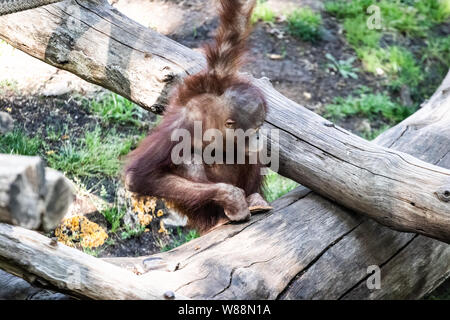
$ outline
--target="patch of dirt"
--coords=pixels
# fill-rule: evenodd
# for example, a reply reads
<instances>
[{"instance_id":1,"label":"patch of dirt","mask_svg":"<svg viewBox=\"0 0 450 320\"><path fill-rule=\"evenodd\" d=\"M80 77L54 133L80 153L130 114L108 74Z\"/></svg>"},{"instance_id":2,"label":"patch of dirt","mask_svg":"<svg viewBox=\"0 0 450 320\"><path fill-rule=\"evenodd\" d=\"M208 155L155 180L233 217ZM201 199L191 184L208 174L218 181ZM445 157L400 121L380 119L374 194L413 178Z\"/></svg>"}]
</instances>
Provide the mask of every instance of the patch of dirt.
<instances>
[{"instance_id":1,"label":"patch of dirt","mask_svg":"<svg viewBox=\"0 0 450 320\"><path fill-rule=\"evenodd\" d=\"M338 60L344 60L355 55L354 51L347 45L339 25L336 19L322 12L324 24L323 40L313 44L309 42L301 41L287 34L284 21L278 21L272 25L260 22L255 25L250 40L249 46L248 63L243 70L258 78L265 77L270 79L276 89L294 101L316 112L320 112L322 107L333 100L337 96L345 96L351 93L359 86L363 85L378 90L381 86L375 77L368 73L360 72L358 79L344 79L340 75L329 72L325 66L329 62L325 57L325 53L330 53ZM131 0L120 0L115 3L116 8L134 19L139 19L145 25L152 24L157 31L190 48L199 49L207 42L213 39L218 23L217 13L210 1L202 0L182 1L178 0L162 1L152 1L138 4ZM289 9L304 5L308 5L319 11L323 6L322 1L306 1L272 0L267 3L273 7L275 12L282 13ZM155 12L145 16L138 8L147 6L152 7L160 6L183 11L183 18L180 22L178 14L168 13L160 24L158 19L154 19ZM168 29L166 25L172 25L176 22L180 23L177 27ZM276 55L277 59L271 59L271 55ZM355 67L362 69L361 65L355 64Z\"/></svg>"},{"instance_id":2,"label":"patch of dirt","mask_svg":"<svg viewBox=\"0 0 450 320\"><path fill-rule=\"evenodd\" d=\"M378 84L375 78L368 74L360 72L358 79L344 78L337 74L329 72L325 65L329 62L325 57L325 53L330 53L338 60L345 60L355 55L353 50L348 47L339 31L339 24L331 17L324 20L326 39L313 44L308 42L303 42L286 34L283 25L277 24L273 26L261 23L257 25L251 38L251 52L249 56L253 57L248 69L255 77L268 77L272 82L275 88L292 100L319 113L324 105L331 102L336 96L346 96L362 85L378 89ZM285 56L280 60L274 60L270 58L271 54ZM354 63L356 67L362 69L361 65ZM278 37L282 34L283 38Z\"/></svg>"},{"instance_id":3,"label":"patch of dirt","mask_svg":"<svg viewBox=\"0 0 450 320\"><path fill-rule=\"evenodd\" d=\"M64 132L67 127L67 133L70 133L70 139L75 139L85 135L86 130L93 129L99 122L96 117L86 112L79 102L69 95L64 95L52 98L41 96L30 96L16 95L11 92L4 92L0 97L0 111L9 111L15 122L15 126L22 129L32 137L37 136L43 138L48 138L48 130L55 130L55 132ZM61 139L56 141L48 141L57 149L63 142Z\"/></svg>"},{"instance_id":4,"label":"patch of dirt","mask_svg":"<svg viewBox=\"0 0 450 320\"><path fill-rule=\"evenodd\" d=\"M146 256L158 253L162 250L156 244L154 235L150 232L145 232L135 237L124 239L121 238L120 234L116 234L110 235L110 239L114 240L114 243L100 248L99 257L133 257Z\"/></svg>"}]
</instances>

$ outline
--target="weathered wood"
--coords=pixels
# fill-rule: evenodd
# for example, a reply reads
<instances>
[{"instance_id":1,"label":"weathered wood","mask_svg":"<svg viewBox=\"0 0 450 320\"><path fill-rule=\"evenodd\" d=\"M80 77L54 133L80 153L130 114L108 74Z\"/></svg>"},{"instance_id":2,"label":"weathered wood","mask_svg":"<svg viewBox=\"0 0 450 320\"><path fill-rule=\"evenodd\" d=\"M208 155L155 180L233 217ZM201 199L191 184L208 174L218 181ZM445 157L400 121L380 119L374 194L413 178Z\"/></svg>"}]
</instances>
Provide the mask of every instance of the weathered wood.
<instances>
[{"instance_id":1,"label":"weathered wood","mask_svg":"<svg viewBox=\"0 0 450 320\"><path fill-rule=\"evenodd\" d=\"M450 188L450 171L421 161L403 153L378 146L335 126L331 123L286 98L276 91L267 81L253 80L264 92L270 108L266 124L267 128L280 130L280 142L273 141L272 149L276 146L280 147L280 173L345 206L398 230L415 232L446 241L450 241L450 203L447 199ZM179 79L200 69L204 64L204 59L200 54L182 46L153 31L143 27L112 9L105 0L84 2L66 1L59 4L10 15L0 18L0 37L16 47L46 62L74 73L91 82L99 84L131 99L149 110L158 111L167 103L167 92ZM443 114L447 119L450 114Z\"/></svg>"},{"instance_id":2,"label":"weathered wood","mask_svg":"<svg viewBox=\"0 0 450 320\"><path fill-rule=\"evenodd\" d=\"M40 288L34 287L26 281L20 278L0 270L0 300L65 300L69 298L69 297L63 294L54 292Z\"/></svg>"},{"instance_id":3,"label":"weathered wood","mask_svg":"<svg viewBox=\"0 0 450 320\"><path fill-rule=\"evenodd\" d=\"M60 222L67 212L73 200L74 192L71 182L65 178L63 174L49 168L45 168L42 160L38 157L32 157L0 154L0 221L30 229L37 229L47 231L53 230Z\"/></svg>"},{"instance_id":4,"label":"weathered wood","mask_svg":"<svg viewBox=\"0 0 450 320\"><path fill-rule=\"evenodd\" d=\"M0 16L3 15L21 11L28 10L41 6L47 5L48 4L57 2L62 0L0 0Z\"/></svg>"},{"instance_id":5,"label":"weathered wood","mask_svg":"<svg viewBox=\"0 0 450 320\"><path fill-rule=\"evenodd\" d=\"M174 272L152 272L145 276L156 281L170 275L178 286L178 291L188 293L190 297L275 298L339 298L354 297L351 292L365 281L367 264L378 264L383 271L396 270L396 274L384 275L392 282L377 292L359 291L358 297L419 297L448 276L448 246L424 237L398 233L348 212L315 194L310 193L284 209L254 217L249 223L225 226L189 244L162 255L169 266L174 266ZM75 73L87 80L107 87L135 101L150 110L158 111L167 102L166 93L176 80L200 69L204 62L201 56L133 22L107 7L94 1L80 4L68 2L0 19L0 36L18 48L47 62ZM377 147L353 136L279 95L266 83L258 81L268 98L271 109L267 125L282 128L283 138L281 151L282 165L281 172L345 204L350 199L357 200L349 207L377 214L380 206L386 211L382 214L400 214L410 210L411 203L393 199L383 203L379 199L390 199L403 191L393 190L393 186L407 186L416 208L426 209L419 200L440 198L443 204L446 198L443 186L438 186L436 195L421 193L436 187L433 183L426 188L419 183L428 183L427 178L445 175L448 171L427 165L400 153ZM379 141L382 145L425 157L425 144L433 150L425 160L444 166L448 160L449 117L444 104L433 104L432 110L440 117L418 113L405 130L401 130L403 124L388 133L393 144ZM431 251L434 253L431 265L422 264ZM420 281L409 274L414 272L428 275ZM407 180L397 184L401 172ZM376 210L366 204L371 198ZM405 134L418 145L417 150ZM421 245L422 239L433 245ZM422 177L416 177L419 172L427 173ZM429 141L421 142L422 137L426 137ZM392 290L393 285L401 289ZM283 141L293 143L283 145ZM442 148L434 147L438 143Z\"/></svg>"},{"instance_id":6,"label":"weathered wood","mask_svg":"<svg viewBox=\"0 0 450 320\"><path fill-rule=\"evenodd\" d=\"M28 157L0 154L0 221L20 226L31 229L38 229L41 224L41 218L45 210L44 197L46 192L45 181L45 168L42 160L38 157Z\"/></svg>"},{"instance_id":7,"label":"weathered wood","mask_svg":"<svg viewBox=\"0 0 450 320\"><path fill-rule=\"evenodd\" d=\"M46 191L45 198L45 211L42 220L42 230L53 230L58 226L62 219L67 213L71 204L73 203L75 191L71 182L61 173L53 169L47 167L45 170Z\"/></svg>"},{"instance_id":8,"label":"weathered wood","mask_svg":"<svg viewBox=\"0 0 450 320\"><path fill-rule=\"evenodd\" d=\"M169 284L177 292L193 298L264 299L268 298L293 299L382 299L417 299L428 293L448 277L450 273L450 245L418 235L397 232L349 212L303 187L300 187L272 204L275 208L272 212L255 216L248 223L226 225L202 237L169 252L156 255L151 258L161 258L163 269L138 277L157 285ZM419 156L424 159L450 168L450 134L442 134L442 128L447 128L450 123L440 116L447 108L442 102L442 92L450 86L443 86L431 102L405 122L390 130L378 139L385 145L391 145ZM110 258L104 260L135 272L147 271L142 258ZM381 290L369 290L365 285L367 267L377 265L381 270ZM430 145L437 146L431 154L426 152ZM48 266L42 260L40 266ZM407 135L404 130L411 130Z\"/></svg>"},{"instance_id":9,"label":"weathered wood","mask_svg":"<svg viewBox=\"0 0 450 320\"><path fill-rule=\"evenodd\" d=\"M276 208L272 212L254 217L249 223L223 226L213 232L169 252L155 255L163 260L170 270L153 271L143 277L152 279L173 274L173 281L179 292L192 298L213 299L225 298L240 299L418 299L433 290L450 275L450 246L442 242L414 234L397 232L373 221L354 214L323 198L301 187L272 205ZM449 111L446 102L450 92L450 72L443 84L429 103L414 115L378 138L377 143L410 153L427 161L450 168L450 119L442 116ZM381 290L369 290L366 285L367 268L374 265L381 268ZM126 268L143 269L142 261L146 258L113 258L106 260Z\"/></svg>"},{"instance_id":10,"label":"weathered wood","mask_svg":"<svg viewBox=\"0 0 450 320\"><path fill-rule=\"evenodd\" d=\"M68 292L72 295L83 298L120 300L125 299L165 299L166 292L170 292L169 284L156 285L127 271L77 250L58 243L36 232L18 227L0 223L0 268L7 272L23 278L31 283L36 283L40 286L55 288L62 292ZM176 294L176 299L184 296Z\"/></svg>"}]
</instances>

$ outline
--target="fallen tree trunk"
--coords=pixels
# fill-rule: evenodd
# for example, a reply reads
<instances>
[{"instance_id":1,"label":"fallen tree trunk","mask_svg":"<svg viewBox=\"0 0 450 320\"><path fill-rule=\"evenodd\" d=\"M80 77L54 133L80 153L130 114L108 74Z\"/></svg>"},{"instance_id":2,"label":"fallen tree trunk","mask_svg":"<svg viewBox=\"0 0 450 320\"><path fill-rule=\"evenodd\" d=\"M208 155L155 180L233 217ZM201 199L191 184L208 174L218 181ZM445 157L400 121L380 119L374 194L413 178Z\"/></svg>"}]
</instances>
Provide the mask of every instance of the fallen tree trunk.
<instances>
[{"instance_id":1,"label":"fallen tree trunk","mask_svg":"<svg viewBox=\"0 0 450 320\"><path fill-rule=\"evenodd\" d=\"M145 277L170 276L180 292L188 292L190 297L218 298L222 297L243 298L317 298L321 297L338 298L354 297L381 298L419 297L441 283L449 274L449 260L448 245L419 236L396 232L349 213L317 195L311 193L296 199L289 197L294 202L287 207L252 219L249 224L225 226L196 241L162 256L175 264L174 272L152 272ZM436 216L448 222L446 190L448 171L419 161L403 154L368 143L333 125L281 96L263 81L257 81L268 98L271 110L267 126L283 128L280 153L282 162L281 173L303 183L351 208L378 218L385 223L394 222L396 228L421 232L445 239L449 228L422 230L416 220L436 228ZM166 93L177 79L199 70L205 61L198 54L143 27L115 12L101 1L80 4L68 2L1 18L0 36L18 48L41 59L122 94L150 110L159 111L167 101ZM420 134L444 143L426 158L424 150L391 131L393 144L382 144L408 152L445 167L448 155L448 114L434 104L441 118L428 118L421 114L401 132L420 141ZM367 263L379 265L383 271L396 270L387 275L387 286L374 292L356 291L365 283ZM435 183L420 187L436 177ZM393 187L409 190L408 195ZM326 171L331 167L336 171L331 174ZM442 210L443 214L435 214L434 210Z\"/></svg>"},{"instance_id":2,"label":"fallen tree trunk","mask_svg":"<svg viewBox=\"0 0 450 320\"><path fill-rule=\"evenodd\" d=\"M272 141L272 149L280 147L280 173L345 206L398 230L415 232L445 241L450 241L450 171L421 161L408 155L372 144L336 126L286 98L275 90L266 81L254 80L266 96L270 110L265 127L280 130L280 141ZM204 61L201 55L143 27L113 10L106 1L92 1L86 2L66 1L62 3L6 16L0 18L0 37L16 47L48 63L72 72L89 81L101 85L129 98L150 110L157 111L167 103L167 90L179 79L202 68Z\"/></svg>"},{"instance_id":3,"label":"fallen tree trunk","mask_svg":"<svg viewBox=\"0 0 450 320\"><path fill-rule=\"evenodd\" d=\"M0 223L0 268L10 273L25 279L29 282L43 287L56 288L63 293L67 292L72 296L85 298L113 300L132 299L166 299L183 298L182 294L175 297L171 291L162 289L168 285L157 286L152 282L148 282L130 272L86 254L76 249L68 247L33 231Z\"/></svg>"},{"instance_id":4,"label":"fallen tree trunk","mask_svg":"<svg viewBox=\"0 0 450 320\"><path fill-rule=\"evenodd\" d=\"M25 157L4 155L0 154L0 222L6 222L11 224L18 225L31 229L36 229L40 227L42 221L41 217L44 211L45 181L45 168L42 161L39 157Z\"/></svg>"},{"instance_id":5,"label":"fallen tree trunk","mask_svg":"<svg viewBox=\"0 0 450 320\"><path fill-rule=\"evenodd\" d=\"M45 198L45 210L42 219L42 229L46 231L53 230L59 225L61 221L67 213L74 199L75 192L72 183L61 173L53 169L46 167L45 172L46 191Z\"/></svg>"},{"instance_id":6,"label":"fallen tree trunk","mask_svg":"<svg viewBox=\"0 0 450 320\"><path fill-rule=\"evenodd\" d=\"M73 188L70 182L61 173L49 168L45 168L42 160L38 157L31 157L0 154L0 221L30 229L38 229L46 231L53 230L60 222L68 210L73 200Z\"/></svg>"},{"instance_id":7,"label":"fallen tree trunk","mask_svg":"<svg viewBox=\"0 0 450 320\"><path fill-rule=\"evenodd\" d=\"M169 252L153 256L161 259L168 267L168 271L151 272L143 276L150 281L170 278L177 292L196 299L418 299L429 293L450 276L450 245L415 234L397 232L368 219L352 213L300 186L299 188L277 201L272 212L254 217L246 224L228 225ZM422 159L450 169L450 118L446 116L450 99L450 72L444 83L427 105L404 122L389 130L377 139L377 143L410 153ZM143 263L146 257L136 258L111 258L105 260L125 268L138 270L144 268ZM369 266L377 266L381 274L380 290L370 290L366 284Z\"/></svg>"},{"instance_id":8,"label":"fallen tree trunk","mask_svg":"<svg viewBox=\"0 0 450 320\"><path fill-rule=\"evenodd\" d=\"M37 7L42 6L61 1L62 0L1 0L0 3L0 16L3 15L21 11L32 9Z\"/></svg>"},{"instance_id":9,"label":"fallen tree trunk","mask_svg":"<svg viewBox=\"0 0 450 320\"><path fill-rule=\"evenodd\" d=\"M46 290L41 288L35 287L26 281L21 278L17 277L13 275L0 270L0 300L63 300L70 299L69 297L63 294Z\"/></svg>"}]
</instances>

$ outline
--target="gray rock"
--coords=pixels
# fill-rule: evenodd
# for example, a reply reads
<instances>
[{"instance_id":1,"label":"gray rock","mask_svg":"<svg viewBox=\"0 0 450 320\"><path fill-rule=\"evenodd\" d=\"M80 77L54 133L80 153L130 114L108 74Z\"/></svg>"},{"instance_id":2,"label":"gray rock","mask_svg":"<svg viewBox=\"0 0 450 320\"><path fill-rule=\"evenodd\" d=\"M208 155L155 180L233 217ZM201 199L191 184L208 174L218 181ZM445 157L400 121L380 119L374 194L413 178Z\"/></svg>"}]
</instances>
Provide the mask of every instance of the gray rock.
<instances>
[{"instance_id":1,"label":"gray rock","mask_svg":"<svg viewBox=\"0 0 450 320\"><path fill-rule=\"evenodd\" d=\"M323 41L329 42L333 42L337 40L336 38L337 38L335 34L329 30L325 28L321 28L321 36Z\"/></svg>"}]
</instances>

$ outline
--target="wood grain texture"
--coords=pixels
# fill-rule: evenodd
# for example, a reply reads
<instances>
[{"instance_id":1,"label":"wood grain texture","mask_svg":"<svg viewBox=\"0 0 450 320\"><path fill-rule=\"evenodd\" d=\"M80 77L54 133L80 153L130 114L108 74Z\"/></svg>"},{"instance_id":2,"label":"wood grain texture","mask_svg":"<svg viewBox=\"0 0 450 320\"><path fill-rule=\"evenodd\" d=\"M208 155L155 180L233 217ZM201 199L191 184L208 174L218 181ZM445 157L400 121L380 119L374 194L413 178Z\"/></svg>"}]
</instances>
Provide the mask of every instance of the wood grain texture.
<instances>
[{"instance_id":1,"label":"wood grain texture","mask_svg":"<svg viewBox=\"0 0 450 320\"><path fill-rule=\"evenodd\" d=\"M171 271L153 271L142 277L156 282L169 280L179 292L195 298L333 298L420 297L449 275L448 245L420 236L393 231L348 211L316 194L309 193L288 206L254 218L247 224L228 225L186 245L159 256L172 267ZM342 204L398 229L413 231L448 240L449 209L445 191L449 183L449 171L421 161L397 150L409 153L426 161L449 168L449 139L448 86L439 91L428 107L432 112L419 112L406 122L391 130L374 144L352 135L282 96L264 80L253 80L262 88L269 102L270 111L266 126L280 129L282 138L280 143L281 173ZM0 36L16 47L38 58L126 96L149 110L160 112L167 102L167 93L178 80L201 69L205 62L200 55L150 30L146 29L108 7L103 1L81 2L67 1L60 4L0 18ZM365 279L367 265L379 265L389 282L380 290L372 292L362 286ZM123 265L140 263L135 259L119 262ZM422 264L431 253L433 264ZM410 277L413 272L423 273L424 277Z\"/></svg>"},{"instance_id":2,"label":"wood grain texture","mask_svg":"<svg viewBox=\"0 0 450 320\"><path fill-rule=\"evenodd\" d=\"M58 243L36 232L22 228L0 223L0 268L8 272L40 286L55 288L62 292L67 292L77 297L95 299L119 300L132 299L165 299L166 292L170 292L167 283L160 287L139 277L128 271L93 257L73 248ZM175 298L183 298L179 293Z\"/></svg>"},{"instance_id":3,"label":"wood grain texture","mask_svg":"<svg viewBox=\"0 0 450 320\"><path fill-rule=\"evenodd\" d=\"M33 286L29 283L21 278L15 276L4 271L0 270L0 300L65 300L69 298L69 297L63 294L54 292L36 287Z\"/></svg>"},{"instance_id":4,"label":"wood grain texture","mask_svg":"<svg viewBox=\"0 0 450 320\"><path fill-rule=\"evenodd\" d=\"M368 142L338 127L280 94L266 80L252 80L264 91L270 109L265 127L280 130L280 142L273 141L272 148L280 147L280 173L345 206L398 230L414 232L450 242L450 171L424 162L409 155ZM87 80L113 90L152 111L160 111L167 102L167 92L180 79L201 69L205 63L201 55L151 30L145 28L112 9L107 2L98 0L87 2L68 1L25 12L0 17L0 37L16 47L46 62L74 73ZM445 122L450 116L450 112L442 115Z\"/></svg>"},{"instance_id":5,"label":"wood grain texture","mask_svg":"<svg viewBox=\"0 0 450 320\"><path fill-rule=\"evenodd\" d=\"M31 157L8 155L0 154L0 222L4 222L25 227L31 229L37 229L41 226L42 216L45 210L45 195L46 191L45 176L45 169L43 161L38 157Z\"/></svg>"},{"instance_id":6,"label":"wood grain texture","mask_svg":"<svg viewBox=\"0 0 450 320\"><path fill-rule=\"evenodd\" d=\"M47 167L45 170L46 194L45 195L45 210L42 219L42 230L54 230L60 223L69 210L70 206L73 202L75 194L75 191L71 181L66 178L62 173Z\"/></svg>"},{"instance_id":7,"label":"wood grain texture","mask_svg":"<svg viewBox=\"0 0 450 320\"><path fill-rule=\"evenodd\" d=\"M61 173L55 170L44 167L44 162L38 157L21 156L0 154L0 221L3 222L24 227L30 229L39 229L47 232L55 229L67 212L73 200L74 194L72 183Z\"/></svg>"},{"instance_id":8,"label":"wood grain texture","mask_svg":"<svg viewBox=\"0 0 450 320\"><path fill-rule=\"evenodd\" d=\"M351 212L301 187L287 196L276 201L272 212L253 217L249 223L224 226L202 237L169 252L157 255L168 266L167 270L149 272L144 277L154 279L172 274L174 283L179 292L193 298L210 299L226 298L239 299L418 299L433 290L450 275L450 245L415 234L398 232ZM450 75L430 102L410 118L382 135L376 142L386 146L393 146L430 162L438 163L449 168L450 134L444 130L450 126L448 118L438 116L448 111L447 103ZM381 268L381 290L369 290L366 285L367 268L374 265ZM143 258L106 259L129 269L142 269ZM426 123L406 135L402 134L406 128ZM438 146L430 154L428 146Z\"/></svg>"}]
</instances>

